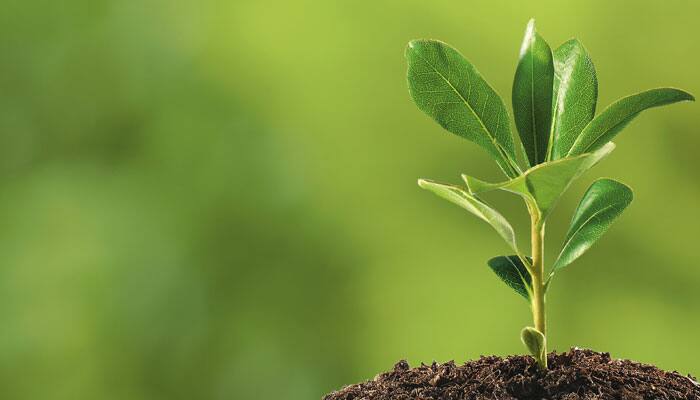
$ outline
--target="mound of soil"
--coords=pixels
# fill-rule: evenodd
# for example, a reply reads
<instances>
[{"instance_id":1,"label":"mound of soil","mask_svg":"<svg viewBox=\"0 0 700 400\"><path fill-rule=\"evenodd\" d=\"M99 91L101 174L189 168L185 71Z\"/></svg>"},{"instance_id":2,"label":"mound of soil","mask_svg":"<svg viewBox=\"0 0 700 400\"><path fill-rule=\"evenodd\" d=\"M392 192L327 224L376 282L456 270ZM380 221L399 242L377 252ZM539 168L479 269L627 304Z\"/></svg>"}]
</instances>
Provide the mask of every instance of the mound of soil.
<instances>
[{"instance_id":1,"label":"mound of soil","mask_svg":"<svg viewBox=\"0 0 700 400\"><path fill-rule=\"evenodd\" d=\"M613 360L608 353L600 353L588 350L573 349L563 354L550 353L548 357L549 369L545 372L539 371L533 359L528 356L513 356L505 358L489 356L457 366L452 362L410 368L406 361L397 362L393 370L379 375L372 381L350 386L325 396L324 400L483 400L491 399L506 400L591 400L595 399L646 400L700 400L700 385L690 376L683 376L676 372L665 372L653 366L625 360Z\"/></svg>"}]
</instances>

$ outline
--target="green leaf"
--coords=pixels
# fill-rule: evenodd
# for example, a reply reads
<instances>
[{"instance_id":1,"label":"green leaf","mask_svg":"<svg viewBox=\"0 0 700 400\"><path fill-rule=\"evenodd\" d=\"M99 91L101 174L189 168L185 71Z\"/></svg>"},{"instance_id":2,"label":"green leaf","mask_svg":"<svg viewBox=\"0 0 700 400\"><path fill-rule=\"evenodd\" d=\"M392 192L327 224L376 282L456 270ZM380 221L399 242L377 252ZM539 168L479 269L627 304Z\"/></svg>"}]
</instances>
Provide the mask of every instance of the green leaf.
<instances>
[{"instance_id":1,"label":"green leaf","mask_svg":"<svg viewBox=\"0 0 700 400\"><path fill-rule=\"evenodd\" d=\"M578 137L569 151L569 155L575 155L596 150L611 140L632 120L640 113L647 109L684 101L694 101L694 96L682 90L671 88L658 88L649 90L620 99L608 107L588 124Z\"/></svg>"},{"instance_id":2,"label":"green leaf","mask_svg":"<svg viewBox=\"0 0 700 400\"><path fill-rule=\"evenodd\" d=\"M531 276L527 268L517 254L510 256L501 256L493 258L488 261L488 265L504 283L513 289L519 294L528 300L530 299L531 285Z\"/></svg>"},{"instance_id":3,"label":"green leaf","mask_svg":"<svg viewBox=\"0 0 700 400\"><path fill-rule=\"evenodd\" d=\"M417 184L422 188L428 190L445 199L465 209L491 225L497 232L516 253L519 253L516 243L515 235L512 227L506 219L501 214L474 196L455 186L442 184L427 180L421 179Z\"/></svg>"},{"instance_id":4,"label":"green leaf","mask_svg":"<svg viewBox=\"0 0 700 400\"><path fill-rule=\"evenodd\" d=\"M551 49L545 40L536 32L534 20L529 21L521 48L519 61L516 71L512 91L512 99L515 123L530 164L533 166L545 162L551 128L554 69L553 57Z\"/></svg>"},{"instance_id":5,"label":"green leaf","mask_svg":"<svg viewBox=\"0 0 700 400\"><path fill-rule=\"evenodd\" d=\"M559 199L574 180L597 163L614 149L615 145L611 142L594 152L540 164L528 170L520 176L514 179L500 183L488 183L466 175L462 175L467 185L469 191L473 194L477 194L499 189L518 194L535 203L544 218L549 214Z\"/></svg>"},{"instance_id":6,"label":"green leaf","mask_svg":"<svg viewBox=\"0 0 700 400\"><path fill-rule=\"evenodd\" d=\"M431 117L448 131L473 142L485 149L496 161L507 176L516 177L520 171L516 161L515 149L510 127L509 117L503 102L496 92L482 77L475 67L466 60L457 50L442 42L433 40L414 40L409 43L405 53L408 64L408 71L407 75L409 91L418 108Z\"/></svg>"},{"instance_id":7,"label":"green leaf","mask_svg":"<svg viewBox=\"0 0 700 400\"><path fill-rule=\"evenodd\" d=\"M594 182L585 193L576 210L572 220L561 251L552 268L552 274L557 270L568 265L579 257L586 251L606 232L613 222L633 200L633 192L628 186L611 179L601 179Z\"/></svg>"},{"instance_id":8,"label":"green leaf","mask_svg":"<svg viewBox=\"0 0 700 400\"><path fill-rule=\"evenodd\" d=\"M521 332L521 340L543 370L547 368L546 342L546 338L543 333L532 327L525 327Z\"/></svg>"},{"instance_id":9,"label":"green leaf","mask_svg":"<svg viewBox=\"0 0 700 400\"><path fill-rule=\"evenodd\" d=\"M554 103L552 137L550 141L551 154L549 159L554 160L566 157L575 140L587 124L593 119L596 107L598 91L598 84L594 66L584 46L576 38L566 42L554 51L555 78L554 87L555 98Z\"/></svg>"}]
</instances>

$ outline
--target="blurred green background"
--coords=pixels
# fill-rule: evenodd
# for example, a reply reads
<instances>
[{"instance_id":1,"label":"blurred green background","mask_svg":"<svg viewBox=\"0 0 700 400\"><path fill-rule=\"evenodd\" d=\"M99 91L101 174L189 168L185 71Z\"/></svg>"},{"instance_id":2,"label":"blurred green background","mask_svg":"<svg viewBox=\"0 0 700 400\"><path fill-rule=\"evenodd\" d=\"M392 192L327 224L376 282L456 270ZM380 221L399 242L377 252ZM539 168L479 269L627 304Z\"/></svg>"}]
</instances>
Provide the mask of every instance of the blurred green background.
<instances>
[{"instance_id":1,"label":"blurred green background","mask_svg":"<svg viewBox=\"0 0 700 400\"><path fill-rule=\"evenodd\" d=\"M405 357L412 363L470 359L481 355L523 353L518 331L531 321L527 304L492 275L485 260L509 251L489 226L415 186L419 176L456 183L464 171L487 180L499 177L498 169L478 147L444 132L410 102L406 87L403 48L411 38L442 38L462 51L510 105L510 87L526 22L535 16L539 30L554 47L574 35L586 44L596 64L600 83L599 110L619 97L656 86L677 86L699 95L700 3L688 1L572 2L433 1L191 1L4 0L0 21L0 220L0 388L5 399L317 399L330 390L371 377ZM549 297L550 344L560 352L578 345L688 373L700 374L700 259L698 255L700 114L696 105L687 103L641 115L617 140L618 149L570 190L548 224L549 257L557 250L579 197L596 176L616 177L636 189L636 201L596 247L556 280ZM521 233L527 231L525 211L519 200L502 193L489 198L509 216Z\"/></svg>"}]
</instances>

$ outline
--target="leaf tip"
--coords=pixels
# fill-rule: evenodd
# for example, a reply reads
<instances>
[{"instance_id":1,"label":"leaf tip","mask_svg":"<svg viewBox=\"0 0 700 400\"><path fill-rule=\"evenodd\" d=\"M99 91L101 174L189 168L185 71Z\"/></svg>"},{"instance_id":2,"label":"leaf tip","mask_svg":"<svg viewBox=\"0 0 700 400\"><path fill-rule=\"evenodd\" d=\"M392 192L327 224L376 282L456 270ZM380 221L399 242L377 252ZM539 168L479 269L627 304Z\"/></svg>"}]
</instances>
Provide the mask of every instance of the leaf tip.
<instances>
[{"instance_id":1,"label":"leaf tip","mask_svg":"<svg viewBox=\"0 0 700 400\"><path fill-rule=\"evenodd\" d=\"M425 41L422 39L414 39L409 41L406 47L404 52L404 56L410 61L410 57L412 52L419 51L420 43Z\"/></svg>"},{"instance_id":2,"label":"leaf tip","mask_svg":"<svg viewBox=\"0 0 700 400\"><path fill-rule=\"evenodd\" d=\"M423 189L427 189L427 188L429 185L430 181L420 178L422 179L418 179L417 182L418 186L422 188Z\"/></svg>"},{"instance_id":3,"label":"leaf tip","mask_svg":"<svg viewBox=\"0 0 700 400\"><path fill-rule=\"evenodd\" d=\"M526 31L534 31L535 29L535 20L534 18L530 18L526 26Z\"/></svg>"},{"instance_id":4,"label":"leaf tip","mask_svg":"<svg viewBox=\"0 0 700 400\"><path fill-rule=\"evenodd\" d=\"M524 38L520 50L520 57L523 57L524 54L527 53L528 49L531 45L536 35L535 21L533 17L527 22Z\"/></svg>"},{"instance_id":5,"label":"leaf tip","mask_svg":"<svg viewBox=\"0 0 700 400\"><path fill-rule=\"evenodd\" d=\"M493 257L491 258L487 261L487 265L492 268L497 265L497 262L503 257L501 256L497 257Z\"/></svg>"},{"instance_id":6,"label":"leaf tip","mask_svg":"<svg viewBox=\"0 0 700 400\"><path fill-rule=\"evenodd\" d=\"M668 88L674 91L678 96L676 101L690 101L694 102L696 100L694 95L684 90L676 88Z\"/></svg>"},{"instance_id":7,"label":"leaf tip","mask_svg":"<svg viewBox=\"0 0 700 400\"><path fill-rule=\"evenodd\" d=\"M576 37L572 37L561 45L560 48L575 48L580 52L587 55L587 51L585 47L581 41L577 38Z\"/></svg>"},{"instance_id":8,"label":"leaf tip","mask_svg":"<svg viewBox=\"0 0 700 400\"><path fill-rule=\"evenodd\" d=\"M634 193L633 189L629 186L621 182L618 182L624 194L626 202L629 205L632 201L634 198Z\"/></svg>"},{"instance_id":9,"label":"leaf tip","mask_svg":"<svg viewBox=\"0 0 700 400\"><path fill-rule=\"evenodd\" d=\"M413 50L421 44L419 43L426 41L423 39L412 39L414 40L410 40L407 45L407 51L412 50Z\"/></svg>"},{"instance_id":10,"label":"leaf tip","mask_svg":"<svg viewBox=\"0 0 700 400\"><path fill-rule=\"evenodd\" d=\"M404 55L407 59L409 57L409 53L413 50L417 41L416 39L409 41L406 46L404 53Z\"/></svg>"}]
</instances>

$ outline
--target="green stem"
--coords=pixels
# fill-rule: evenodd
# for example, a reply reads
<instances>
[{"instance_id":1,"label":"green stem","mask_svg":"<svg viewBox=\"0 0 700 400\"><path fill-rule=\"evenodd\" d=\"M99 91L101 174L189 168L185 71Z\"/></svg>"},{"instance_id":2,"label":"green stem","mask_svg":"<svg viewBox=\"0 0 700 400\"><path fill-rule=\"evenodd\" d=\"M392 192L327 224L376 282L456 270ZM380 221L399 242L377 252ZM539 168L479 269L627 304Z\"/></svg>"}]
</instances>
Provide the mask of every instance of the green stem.
<instances>
[{"instance_id":1,"label":"green stem","mask_svg":"<svg viewBox=\"0 0 700 400\"><path fill-rule=\"evenodd\" d=\"M532 220L531 225L532 267L532 307L533 321L536 329L542 333L546 337L545 289L544 270L544 247L545 223L541 220L541 216L536 212L531 215ZM545 339L543 354L543 359L537 361L542 369L547 369L547 352Z\"/></svg>"}]
</instances>

